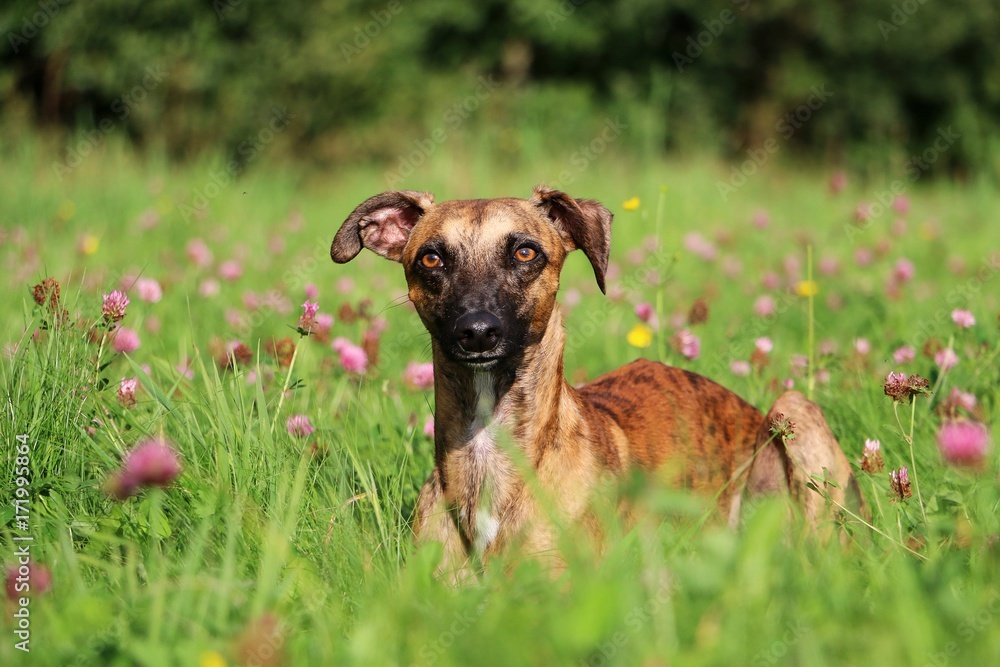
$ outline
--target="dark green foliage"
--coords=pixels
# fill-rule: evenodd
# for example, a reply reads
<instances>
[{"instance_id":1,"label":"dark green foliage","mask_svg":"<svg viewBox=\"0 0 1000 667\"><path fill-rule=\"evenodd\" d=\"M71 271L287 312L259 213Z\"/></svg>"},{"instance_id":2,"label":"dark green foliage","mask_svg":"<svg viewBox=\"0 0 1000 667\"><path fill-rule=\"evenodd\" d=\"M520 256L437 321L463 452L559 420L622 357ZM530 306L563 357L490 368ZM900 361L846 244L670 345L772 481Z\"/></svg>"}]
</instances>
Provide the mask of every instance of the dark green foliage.
<instances>
[{"instance_id":1,"label":"dark green foliage","mask_svg":"<svg viewBox=\"0 0 1000 667\"><path fill-rule=\"evenodd\" d=\"M930 166L936 170L997 169L993 139L1000 114L1000 64L996 43L1000 12L994 5L968 0L941 2L861 0L795 3L784 0L560 1L555 0L415 3L398 0L270 3L245 0L99 0L84 2L11 0L1 10L0 95L6 115L17 120L85 131L105 125L143 144L163 145L174 157L189 156L205 148L220 149L244 167L271 138L265 130L277 107L292 115L275 145L320 160L388 159L439 124L446 109L474 93L479 75L491 75L501 82L504 100L491 100L490 113L475 113L470 122L551 134L552 146L564 146L565 134L590 131L589 119L598 114L621 113L635 125L624 140L648 150L708 148L736 156L769 140L841 162L899 164L931 147L940 128L954 127L963 140ZM817 88L831 93L819 109L800 110ZM782 119L798 110L808 121L782 125ZM506 149L516 153L520 142L514 139ZM151 82L148 67L163 75Z\"/></svg>"}]
</instances>

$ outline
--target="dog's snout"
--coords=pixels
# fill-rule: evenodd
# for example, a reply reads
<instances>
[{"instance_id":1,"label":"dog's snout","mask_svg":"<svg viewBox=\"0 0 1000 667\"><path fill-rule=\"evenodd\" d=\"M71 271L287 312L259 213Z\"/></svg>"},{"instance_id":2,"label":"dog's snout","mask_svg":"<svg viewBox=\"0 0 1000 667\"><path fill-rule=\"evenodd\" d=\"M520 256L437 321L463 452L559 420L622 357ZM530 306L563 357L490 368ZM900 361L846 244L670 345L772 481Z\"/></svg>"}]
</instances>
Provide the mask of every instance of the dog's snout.
<instances>
[{"instance_id":1,"label":"dog's snout","mask_svg":"<svg viewBox=\"0 0 1000 667\"><path fill-rule=\"evenodd\" d=\"M465 352L476 353L487 352L495 348L499 343L503 333L503 325L499 318L489 312L469 312L458 318L455 326L459 344Z\"/></svg>"}]
</instances>

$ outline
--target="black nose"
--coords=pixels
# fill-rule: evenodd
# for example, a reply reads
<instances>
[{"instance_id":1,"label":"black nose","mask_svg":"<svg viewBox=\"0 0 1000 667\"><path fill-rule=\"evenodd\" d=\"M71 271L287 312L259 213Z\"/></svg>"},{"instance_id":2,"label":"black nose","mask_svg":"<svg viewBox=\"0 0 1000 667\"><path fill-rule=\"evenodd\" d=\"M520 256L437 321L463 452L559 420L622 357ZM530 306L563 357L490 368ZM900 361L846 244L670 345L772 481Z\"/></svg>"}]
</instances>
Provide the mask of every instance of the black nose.
<instances>
[{"instance_id":1,"label":"black nose","mask_svg":"<svg viewBox=\"0 0 1000 667\"><path fill-rule=\"evenodd\" d=\"M487 312L468 312L457 319L455 327L459 344L466 352L481 353L494 349L498 344L503 333L501 321L495 316Z\"/></svg>"}]
</instances>

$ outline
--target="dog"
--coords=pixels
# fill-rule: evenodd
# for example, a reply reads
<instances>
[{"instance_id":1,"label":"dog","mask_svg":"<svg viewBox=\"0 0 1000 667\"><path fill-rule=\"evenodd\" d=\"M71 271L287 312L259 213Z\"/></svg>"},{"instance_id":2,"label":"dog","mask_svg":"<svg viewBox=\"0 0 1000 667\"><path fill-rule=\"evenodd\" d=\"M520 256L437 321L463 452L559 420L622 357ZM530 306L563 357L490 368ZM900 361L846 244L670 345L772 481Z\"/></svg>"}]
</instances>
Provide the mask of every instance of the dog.
<instances>
[{"instance_id":1,"label":"dog","mask_svg":"<svg viewBox=\"0 0 1000 667\"><path fill-rule=\"evenodd\" d=\"M641 358L576 389L564 380L564 327L556 297L563 262L570 251L581 249L591 263L598 286L604 292L611 245L612 212L595 200L575 198L539 185L529 199L507 198L436 202L427 192L390 191L369 198L349 215L332 241L331 258L339 264L352 260L364 247L403 266L410 300L430 335L434 368L435 466L418 496L414 525L416 542L440 542L444 549L439 572L453 574L478 565L514 546L531 555L556 551L554 524L510 454L512 447L550 499L560 520L579 523L590 521L592 494L605 482L635 471L667 475L677 484L718 499L719 506L736 523L744 497L787 493L815 526L830 518L830 505L863 511L864 504L849 464L818 407L796 391L781 395L766 416L734 393L700 375Z\"/></svg>"}]
</instances>

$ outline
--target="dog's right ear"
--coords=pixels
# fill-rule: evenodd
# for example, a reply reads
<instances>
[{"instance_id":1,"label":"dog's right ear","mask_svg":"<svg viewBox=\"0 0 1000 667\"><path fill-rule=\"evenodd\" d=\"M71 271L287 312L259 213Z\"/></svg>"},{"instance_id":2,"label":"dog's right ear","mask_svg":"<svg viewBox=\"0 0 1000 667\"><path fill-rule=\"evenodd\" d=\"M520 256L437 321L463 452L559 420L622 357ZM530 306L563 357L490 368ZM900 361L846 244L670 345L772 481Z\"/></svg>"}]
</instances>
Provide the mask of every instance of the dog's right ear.
<instances>
[{"instance_id":1,"label":"dog's right ear","mask_svg":"<svg viewBox=\"0 0 1000 667\"><path fill-rule=\"evenodd\" d=\"M356 208L343 224L331 244L331 258L338 263L345 263L351 260L365 247L390 260L401 261L403 249L415 224L433 205L434 199L431 193L412 191L390 191L371 197Z\"/></svg>"}]
</instances>

